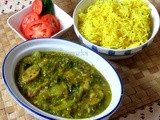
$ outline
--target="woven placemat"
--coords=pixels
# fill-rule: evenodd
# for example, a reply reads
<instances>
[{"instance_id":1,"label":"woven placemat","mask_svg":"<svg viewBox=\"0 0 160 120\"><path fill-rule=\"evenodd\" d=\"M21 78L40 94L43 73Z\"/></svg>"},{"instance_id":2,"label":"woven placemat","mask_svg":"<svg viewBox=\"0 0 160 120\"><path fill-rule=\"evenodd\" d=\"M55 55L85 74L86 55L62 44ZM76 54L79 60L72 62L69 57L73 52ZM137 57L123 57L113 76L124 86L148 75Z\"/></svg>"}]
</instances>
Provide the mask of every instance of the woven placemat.
<instances>
[{"instance_id":1,"label":"woven placemat","mask_svg":"<svg viewBox=\"0 0 160 120\"><path fill-rule=\"evenodd\" d=\"M133 113L134 112L138 109L140 109L148 105L152 104L156 101L160 100L160 30L159 32L155 38L154 42L148 47L143 50L143 52L141 52L131 58L123 60L115 61L109 61L115 68L119 74L122 80L124 88L124 94L121 105L111 118L112 119L117 119L121 116L123 116L129 113ZM1 73L0 75L0 120L13 120L17 119L22 120L28 120L35 119L32 115L28 113L22 108L11 98L6 89L3 83ZM13 14L14 13L10 13L6 14L0 15L0 67L2 67L2 64L5 56L11 48L18 44L22 42L22 40L15 32L10 29L6 22L9 16ZM80 0L54 0L55 3L64 10L72 16L73 11L75 7ZM73 27L71 27L61 38L79 43L80 43L74 32Z\"/></svg>"}]
</instances>

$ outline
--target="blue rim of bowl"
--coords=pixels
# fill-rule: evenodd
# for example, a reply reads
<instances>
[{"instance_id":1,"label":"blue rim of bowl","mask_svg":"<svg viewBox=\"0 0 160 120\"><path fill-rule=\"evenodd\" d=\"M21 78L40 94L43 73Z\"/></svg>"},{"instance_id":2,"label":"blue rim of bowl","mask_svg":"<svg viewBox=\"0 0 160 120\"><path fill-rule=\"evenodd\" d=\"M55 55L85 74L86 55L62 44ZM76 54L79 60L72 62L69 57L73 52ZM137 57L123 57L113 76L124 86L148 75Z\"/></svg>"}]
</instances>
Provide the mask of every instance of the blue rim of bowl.
<instances>
[{"instance_id":1,"label":"blue rim of bowl","mask_svg":"<svg viewBox=\"0 0 160 120\"><path fill-rule=\"evenodd\" d=\"M12 90L7 83L7 81L4 73L5 65L6 61L8 57L14 49L18 48L17 47L22 45L26 43L27 42L31 42L37 40L41 40L42 38L38 39L34 39L29 41L24 41L21 43L12 48L7 54L4 59L2 67L2 74L3 80L7 89L12 97L24 108L25 108L29 111L43 118L48 119L56 119L53 117L48 117L45 115L41 114L29 107L25 104L17 97L16 96ZM67 41L63 39L56 39L58 40L62 40L60 41L67 42L73 44L79 45L80 46L85 48L83 49L87 49L93 52L106 61L112 68L116 74L119 79L119 80L121 87L121 93L119 101L114 109L106 115L103 116L97 119L102 119L106 117L111 115L111 114L115 112L115 111L119 106L122 100L123 92L124 94L123 88L122 81L119 75L115 69L111 64L111 63L104 58L98 53L92 50L93 49L88 49L88 48L71 41ZM46 38L51 40L54 38ZM48 113L44 111L44 112L48 114ZM82 119L86 119L88 118L84 118ZM44 39L46 39L45 37ZM51 113L50 115L52 115Z\"/></svg>"}]
</instances>

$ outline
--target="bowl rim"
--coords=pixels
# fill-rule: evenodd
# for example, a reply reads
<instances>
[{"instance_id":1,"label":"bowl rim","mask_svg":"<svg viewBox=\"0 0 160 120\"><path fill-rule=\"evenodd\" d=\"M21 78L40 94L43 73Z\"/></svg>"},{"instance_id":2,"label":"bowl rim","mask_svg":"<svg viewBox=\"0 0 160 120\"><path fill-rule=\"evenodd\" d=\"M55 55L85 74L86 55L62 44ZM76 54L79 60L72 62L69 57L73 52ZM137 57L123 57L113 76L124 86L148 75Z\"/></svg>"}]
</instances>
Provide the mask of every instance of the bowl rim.
<instances>
[{"instance_id":1,"label":"bowl rim","mask_svg":"<svg viewBox=\"0 0 160 120\"><path fill-rule=\"evenodd\" d=\"M120 53L126 51L134 51L133 53L129 54L129 55L133 54L137 52L142 48L142 49L150 44L147 44L152 41L158 32L160 28L160 16L157 10L153 4L148 0L144 0L148 3L148 7L152 10L150 11L154 10L156 15L158 19L157 22L158 20L158 25L156 29L154 30L157 31L153 34L151 34L151 35L147 41L138 46L132 48L120 49L107 48L99 46L93 43L88 40L79 32L78 27L75 23L75 18L77 15L76 16L76 11L78 11L79 7L78 9L79 5L80 5L89 0L81 0L77 5L74 10L73 15L72 13L73 19L74 24L73 22L74 30L75 30L77 35L83 39L79 40L86 45L85 46L94 46L99 50L93 50L96 51L114 51L118 53ZM118 54L115 56L120 55L125 55L123 54ZM84 43L90 44L91 45L87 45ZM99 52L102 53L107 53L105 52Z\"/></svg>"},{"instance_id":2,"label":"bowl rim","mask_svg":"<svg viewBox=\"0 0 160 120\"><path fill-rule=\"evenodd\" d=\"M24 41L21 43L13 47L7 54L4 59L2 66L2 78L4 83L6 87L9 92L9 93L20 106L26 109L34 114L35 114L43 118L48 119L53 119L55 116L51 114L53 116L51 117L47 116L46 113L48 112L45 112L45 115L42 114L31 108L26 105L25 103L21 102L21 99L17 97L9 86L7 82L7 80L5 76L5 72L4 74L6 62L10 54L12 54L13 51L24 44L28 42L31 42L39 40L48 39L53 41L53 38L41 38L39 39L35 39L28 41ZM118 73L112 65L108 60L104 58L100 55L92 50L77 43L70 41L69 41L62 39L57 39L55 40L60 40L64 42L68 42L69 44L81 46L83 49L87 49L95 54L96 54L100 57L109 65L110 65L113 70L117 76L118 78L121 90L121 92L119 100L114 108L114 109L107 114L106 114L99 118L97 119L102 119L108 116L109 116L114 113L119 106L122 100L123 94L124 93L122 81ZM85 119L87 118L82 118Z\"/></svg>"}]
</instances>

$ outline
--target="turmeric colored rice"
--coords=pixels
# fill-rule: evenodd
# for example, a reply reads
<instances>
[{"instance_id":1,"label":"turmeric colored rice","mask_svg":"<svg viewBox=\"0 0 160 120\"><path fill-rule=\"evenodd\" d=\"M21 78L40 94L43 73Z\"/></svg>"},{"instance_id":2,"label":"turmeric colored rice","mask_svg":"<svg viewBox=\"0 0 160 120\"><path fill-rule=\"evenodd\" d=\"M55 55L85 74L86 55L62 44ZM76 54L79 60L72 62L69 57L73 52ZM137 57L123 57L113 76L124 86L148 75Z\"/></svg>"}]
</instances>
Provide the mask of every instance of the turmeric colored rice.
<instances>
[{"instance_id":1,"label":"turmeric colored rice","mask_svg":"<svg viewBox=\"0 0 160 120\"><path fill-rule=\"evenodd\" d=\"M151 11L149 7L148 8L148 3L143 0L117 0L105 0L97 0L96 2L83 11L80 11L78 18L79 19L78 28L80 32L86 39L95 44L106 48L117 49L123 49L132 48L140 45L147 41L150 38L152 30L151 28L152 24L152 20L150 15Z\"/></svg>"}]
</instances>

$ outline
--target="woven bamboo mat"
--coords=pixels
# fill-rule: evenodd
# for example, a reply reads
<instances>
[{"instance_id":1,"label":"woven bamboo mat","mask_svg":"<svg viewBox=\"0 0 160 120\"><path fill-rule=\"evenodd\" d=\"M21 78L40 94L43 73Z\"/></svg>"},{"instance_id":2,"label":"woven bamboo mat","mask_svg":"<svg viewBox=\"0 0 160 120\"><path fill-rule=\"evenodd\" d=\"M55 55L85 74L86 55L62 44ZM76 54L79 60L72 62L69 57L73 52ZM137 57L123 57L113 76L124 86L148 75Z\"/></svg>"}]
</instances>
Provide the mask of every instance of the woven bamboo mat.
<instances>
[{"instance_id":1,"label":"woven bamboo mat","mask_svg":"<svg viewBox=\"0 0 160 120\"><path fill-rule=\"evenodd\" d=\"M123 116L129 113L133 113L134 112L138 109L140 109L155 102L160 100L160 30L154 41L149 47L145 48L143 52L139 53L131 58L123 60L115 61L110 61L115 68L119 74L122 80L124 88L124 94L122 102L120 106L113 116L112 115L111 119L117 119L121 116ZM33 116L28 113L22 108L11 98L6 89L3 83L1 73L0 75L0 120L17 120L15 119L22 120L28 120L35 119ZM2 63L4 59L5 56L11 48L18 44L22 42L22 39L13 31L8 26L6 21L10 15L14 14L13 13L10 13L6 14L0 15L0 67L2 67ZM72 16L73 10L74 9L76 5L80 0L54 0L55 3L64 10ZM79 41L74 32L73 28L72 26L61 38L79 43Z\"/></svg>"}]
</instances>

